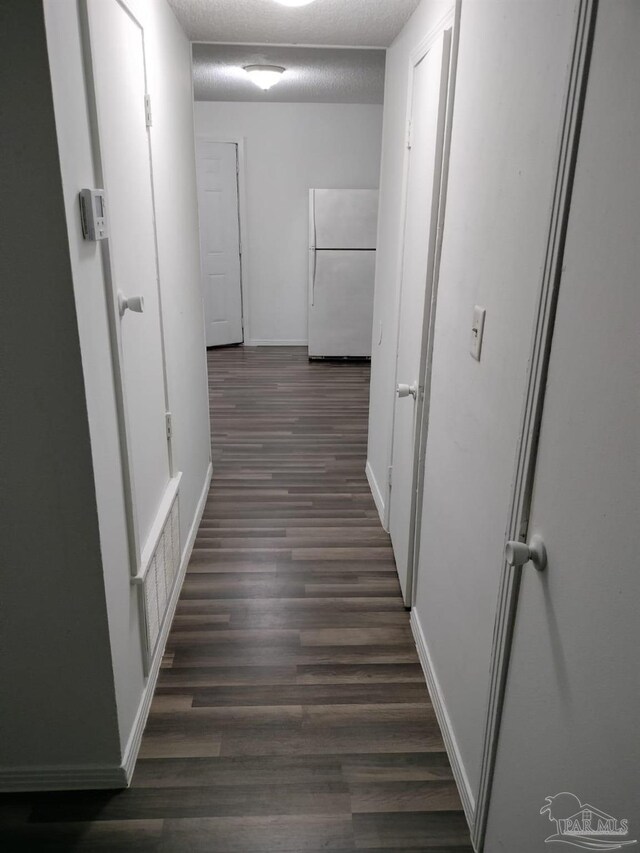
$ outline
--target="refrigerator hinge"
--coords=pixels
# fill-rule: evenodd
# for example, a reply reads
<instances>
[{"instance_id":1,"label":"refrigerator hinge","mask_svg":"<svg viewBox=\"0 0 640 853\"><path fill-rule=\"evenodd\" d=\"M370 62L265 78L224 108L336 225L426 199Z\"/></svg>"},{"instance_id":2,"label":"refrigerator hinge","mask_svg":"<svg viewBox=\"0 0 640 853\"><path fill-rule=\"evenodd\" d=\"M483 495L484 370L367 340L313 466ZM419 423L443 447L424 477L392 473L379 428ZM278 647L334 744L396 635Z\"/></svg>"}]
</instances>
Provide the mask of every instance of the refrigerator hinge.
<instances>
[{"instance_id":1,"label":"refrigerator hinge","mask_svg":"<svg viewBox=\"0 0 640 853\"><path fill-rule=\"evenodd\" d=\"M388 466L388 486L390 490L392 486L392 470L393 470L392 466Z\"/></svg>"},{"instance_id":2,"label":"refrigerator hinge","mask_svg":"<svg viewBox=\"0 0 640 853\"><path fill-rule=\"evenodd\" d=\"M166 437L169 442L172 438L172 412L166 412L165 415Z\"/></svg>"},{"instance_id":3,"label":"refrigerator hinge","mask_svg":"<svg viewBox=\"0 0 640 853\"><path fill-rule=\"evenodd\" d=\"M409 151L412 147L412 123L410 119L407 124L406 146Z\"/></svg>"}]
</instances>

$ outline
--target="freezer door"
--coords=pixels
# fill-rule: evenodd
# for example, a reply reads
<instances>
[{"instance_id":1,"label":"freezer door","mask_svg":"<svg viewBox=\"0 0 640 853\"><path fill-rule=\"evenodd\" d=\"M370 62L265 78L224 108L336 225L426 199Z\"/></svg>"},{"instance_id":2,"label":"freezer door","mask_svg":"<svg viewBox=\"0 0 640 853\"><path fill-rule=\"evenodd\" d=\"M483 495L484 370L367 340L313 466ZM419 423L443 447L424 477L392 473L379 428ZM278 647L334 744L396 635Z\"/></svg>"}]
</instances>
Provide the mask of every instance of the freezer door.
<instances>
[{"instance_id":1,"label":"freezer door","mask_svg":"<svg viewBox=\"0 0 640 853\"><path fill-rule=\"evenodd\" d=\"M312 246L323 249L376 249L378 190L326 189L316 189L311 191L314 202L312 213Z\"/></svg>"},{"instance_id":2,"label":"freezer door","mask_svg":"<svg viewBox=\"0 0 640 853\"><path fill-rule=\"evenodd\" d=\"M315 280L311 278L309 300L309 357L371 357L371 348L375 267L375 251L325 251L316 251Z\"/></svg>"}]
</instances>

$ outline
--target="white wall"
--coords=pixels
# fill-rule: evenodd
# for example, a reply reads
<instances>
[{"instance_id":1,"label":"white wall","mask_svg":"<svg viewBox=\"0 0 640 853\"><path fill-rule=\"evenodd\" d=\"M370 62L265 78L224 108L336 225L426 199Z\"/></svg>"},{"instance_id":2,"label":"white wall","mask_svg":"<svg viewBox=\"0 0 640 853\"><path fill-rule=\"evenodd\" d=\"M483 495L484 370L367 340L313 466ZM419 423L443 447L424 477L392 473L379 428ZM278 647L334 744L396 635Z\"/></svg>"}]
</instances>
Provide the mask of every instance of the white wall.
<instances>
[{"instance_id":1,"label":"white wall","mask_svg":"<svg viewBox=\"0 0 640 853\"><path fill-rule=\"evenodd\" d=\"M47 37L70 256L86 401L95 481L94 490L97 511L112 659L109 673L115 684L119 737L118 764L125 753L147 686L143 671L137 590L131 586L119 441L102 262L99 247L82 239L78 215L77 192L82 187L96 185L78 11L76 0L44 0ZM181 537L187 544L207 475L210 453L207 386L200 283L192 108L190 46L167 4L156 0L131 0L131 5L144 25L148 83L153 105L152 151L161 290L170 401L174 427L173 448L175 468L183 473L180 489Z\"/></svg>"},{"instance_id":2,"label":"white wall","mask_svg":"<svg viewBox=\"0 0 640 853\"><path fill-rule=\"evenodd\" d=\"M416 47L453 6L452 0L424 0L420 5L387 52L385 85L380 184L380 199L372 348L368 446L368 474L373 477L379 497L378 503L384 517L388 509L388 469L391 459L391 435L394 394L401 230L404 212L402 206L402 190L406 145L407 96L410 56Z\"/></svg>"},{"instance_id":3,"label":"white wall","mask_svg":"<svg viewBox=\"0 0 640 853\"><path fill-rule=\"evenodd\" d=\"M382 107L374 105L284 103L197 102L195 106L196 134L221 141L245 139L246 193L244 197L247 231L243 236L243 271L248 283L249 303L245 312L245 341L249 343L284 344L307 344L308 201L308 189L312 187L377 188L379 180Z\"/></svg>"}]
</instances>

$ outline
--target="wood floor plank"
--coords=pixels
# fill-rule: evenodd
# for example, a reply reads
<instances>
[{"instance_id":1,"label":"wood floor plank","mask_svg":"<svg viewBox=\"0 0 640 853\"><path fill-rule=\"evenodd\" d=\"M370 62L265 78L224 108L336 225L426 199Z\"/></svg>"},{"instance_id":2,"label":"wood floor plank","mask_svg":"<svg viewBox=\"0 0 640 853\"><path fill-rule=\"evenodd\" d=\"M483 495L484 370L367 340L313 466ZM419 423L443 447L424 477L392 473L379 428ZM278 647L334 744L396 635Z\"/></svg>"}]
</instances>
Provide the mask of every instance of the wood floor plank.
<instances>
[{"instance_id":1,"label":"wood floor plank","mask_svg":"<svg viewBox=\"0 0 640 853\"><path fill-rule=\"evenodd\" d=\"M271 815L351 814L351 796L347 785L340 781L283 783L207 787L203 785L153 788L136 786L120 792L104 792L100 797L94 792L83 795L79 794L71 801L68 796L49 795L40 797L34 805L30 818L31 823L71 822L75 821L88 822L99 808L100 821L147 820L201 817L221 817Z\"/></svg>"},{"instance_id":2,"label":"wood floor plank","mask_svg":"<svg viewBox=\"0 0 640 853\"><path fill-rule=\"evenodd\" d=\"M51 822L38 824L28 823L18 826L0 828L0 849L5 853L34 853L42 851L49 853L113 853L115 851L123 851L139 853L156 853L161 839L164 824L163 820L149 820L131 819L120 821L99 821L92 816L85 822L65 822L55 819Z\"/></svg>"},{"instance_id":3,"label":"wood floor plank","mask_svg":"<svg viewBox=\"0 0 640 853\"><path fill-rule=\"evenodd\" d=\"M390 663L404 664L417 662L417 654L414 646L409 645L371 646L325 646L307 647L303 649L275 645L271 646L256 647L249 643L242 645L218 647L213 637L210 643L176 646L173 650L175 664L182 666L264 666L277 667L293 665L320 664L371 664Z\"/></svg>"},{"instance_id":4,"label":"wood floor plank","mask_svg":"<svg viewBox=\"0 0 640 853\"><path fill-rule=\"evenodd\" d=\"M357 849L376 848L382 849L389 848L405 850L417 850L432 853L436 849L449 851L453 849L473 853L470 843L465 847L468 842L468 829L462 813L446 811L428 812L410 812L402 811L393 813L353 814L353 825Z\"/></svg>"},{"instance_id":5,"label":"wood floor plank","mask_svg":"<svg viewBox=\"0 0 640 853\"><path fill-rule=\"evenodd\" d=\"M423 673L419 664L365 664L359 665L335 664L303 665L296 667L296 683L301 684L332 684L337 685L371 683L376 684L380 683L384 684L412 682L417 682L426 689Z\"/></svg>"},{"instance_id":6,"label":"wood floor plank","mask_svg":"<svg viewBox=\"0 0 640 853\"><path fill-rule=\"evenodd\" d=\"M387 682L380 683L356 684L341 683L337 684L255 685L249 685L194 691L193 707L250 706L270 705L331 706L335 705L383 707L388 704L409 703L430 703L425 684L420 682L394 683L392 688Z\"/></svg>"},{"instance_id":7,"label":"wood floor plank","mask_svg":"<svg viewBox=\"0 0 640 853\"><path fill-rule=\"evenodd\" d=\"M350 786L351 796L351 806L353 813L414 812L449 811L458 813L462 807L455 783L451 781L432 781L412 782L402 781L363 783L355 783Z\"/></svg>"},{"instance_id":8,"label":"wood floor plank","mask_svg":"<svg viewBox=\"0 0 640 853\"><path fill-rule=\"evenodd\" d=\"M447 756L443 751L423 753L405 753L399 752L388 754L342 755L341 764L345 780L350 783L425 781L452 780L453 775Z\"/></svg>"},{"instance_id":9,"label":"wood floor plank","mask_svg":"<svg viewBox=\"0 0 640 853\"><path fill-rule=\"evenodd\" d=\"M369 366L363 362L309 362L304 349L231 347L208 352L214 477L166 649L131 789L120 792L39 793L6 798L0 806L0 851L50 851L129 853L362 853L471 853L468 832L401 598L389 537L381 527L365 476Z\"/></svg>"},{"instance_id":10,"label":"wood floor plank","mask_svg":"<svg viewBox=\"0 0 640 853\"><path fill-rule=\"evenodd\" d=\"M215 756L221 753L221 736L211 733L198 733L184 732L177 730L169 731L163 730L156 732L150 730L146 734L141 745L139 756L143 758L158 757L182 757Z\"/></svg>"},{"instance_id":11,"label":"wood floor plank","mask_svg":"<svg viewBox=\"0 0 640 853\"><path fill-rule=\"evenodd\" d=\"M371 645L405 645L411 643L412 636L409 626L405 623L388 628L372 627L367 628L357 627L325 628L309 630L301 630L300 635L301 646Z\"/></svg>"},{"instance_id":12,"label":"wood floor plank","mask_svg":"<svg viewBox=\"0 0 640 853\"><path fill-rule=\"evenodd\" d=\"M349 814L329 815L207 818L166 821L163 837L157 853L213 853L304 853L315 853L320 850L329 853L344 853L355 850L351 818Z\"/></svg>"},{"instance_id":13,"label":"wood floor plank","mask_svg":"<svg viewBox=\"0 0 640 853\"><path fill-rule=\"evenodd\" d=\"M138 762L132 787L170 788L199 786L211 788L215 786L224 787L246 786L249 781L254 785L307 785L311 783L348 782L349 778L343 772L343 765L337 756L313 756L302 754L291 756L261 756L173 759L143 759ZM362 771L361 777L357 775L357 757L352 757L350 761L353 766L356 780L370 781L371 776Z\"/></svg>"},{"instance_id":14,"label":"wood floor plank","mask_svg":"<svg viewBox=\"0 0 640 853\"><path fill-rule=\"evenodd\" d=\"M171 668L163 672L162 683L156 688L156 696L174 692L183 692L188 689L193 691L199 688L225 686L248 685L253 688L263 685L284 684L291 684L297 681L297 666L242 666L176 666L173 659Z\"/></svg>"}]
</instances>

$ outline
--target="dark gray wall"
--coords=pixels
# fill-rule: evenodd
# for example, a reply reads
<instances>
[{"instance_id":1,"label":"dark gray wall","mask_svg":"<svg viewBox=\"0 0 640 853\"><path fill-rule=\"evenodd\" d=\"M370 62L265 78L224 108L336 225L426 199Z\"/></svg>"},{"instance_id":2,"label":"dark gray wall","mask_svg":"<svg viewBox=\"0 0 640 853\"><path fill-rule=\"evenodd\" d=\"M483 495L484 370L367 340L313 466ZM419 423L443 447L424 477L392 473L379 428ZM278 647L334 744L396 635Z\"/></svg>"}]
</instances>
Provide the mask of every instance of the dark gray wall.
<instances>
[{"instance_id":1,"label":"dark gray wall","mask_svg":"<svg viewBox=\"0 0 640 853\"><path fill-rule=\"evenodd\" d=\"M2 440L0 450L2 508L0 523L2 537L0 623L0 665L2 737L0 743L0 768L92 763L119 763L119 745L88 425L64 211L42 5L35 0L0 0L0 315Z\"/></svg>"}]
</instances>

